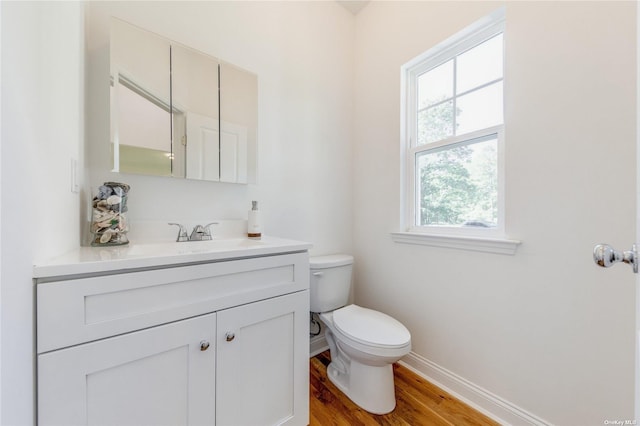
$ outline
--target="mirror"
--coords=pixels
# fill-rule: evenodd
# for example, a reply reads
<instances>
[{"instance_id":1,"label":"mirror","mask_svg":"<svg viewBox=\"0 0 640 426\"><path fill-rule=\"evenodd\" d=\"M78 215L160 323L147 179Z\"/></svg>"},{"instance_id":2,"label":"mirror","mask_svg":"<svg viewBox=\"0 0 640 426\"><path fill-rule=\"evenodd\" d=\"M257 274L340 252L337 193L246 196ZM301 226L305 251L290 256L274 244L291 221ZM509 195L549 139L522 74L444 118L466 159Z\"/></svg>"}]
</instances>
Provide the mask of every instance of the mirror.
<instances>
[{"instance_id":1,"label":"mirror","mask_svg":"<svg viewBox=\"0 0 640 426\"><path fill-rule=\"evenodd\" d=\"M252 74L230 64L220 62L220 115L221 119L220 154L220 180L226 182L255 182L257 166L257 146L256 131L258 122L257 78Z\"/></svg>"},{"instance_id":2,"label":"mirror","mask_svg":"<svg viewBox=\"0 0 640 426\"><path fill-rule=\"evenodd\" d=\"M113 20L111 36L111 148L113 159L113 170L128 173L139 173L166 176L171 176L171 160L170 67L170 44L164 39L118 20Z\"/></svg>"},{"instance_id":3,"label":"mirror","mask_svg":"<svg viewBox=\"0 0 640 426\"><path fill-rule=\"evenodd\" d=\"M236 183L255 183L257 175L257 75L112 17L111 36L111 148L114 172L119 172Z\"/></svg>"},{"instance_id":4,"label":"mirror","mask_svg":"<svg viewBox=\"0 0 640 426\"><path fill-rule=\"evenodd\" d=\"M219 64L216 59L176 44L172 49L172 100L174 108L173 123L174 127L174 168L176 175L186 178L216 181L220 180L219 135L218 68Z\"/></svg>"}]
</instances>

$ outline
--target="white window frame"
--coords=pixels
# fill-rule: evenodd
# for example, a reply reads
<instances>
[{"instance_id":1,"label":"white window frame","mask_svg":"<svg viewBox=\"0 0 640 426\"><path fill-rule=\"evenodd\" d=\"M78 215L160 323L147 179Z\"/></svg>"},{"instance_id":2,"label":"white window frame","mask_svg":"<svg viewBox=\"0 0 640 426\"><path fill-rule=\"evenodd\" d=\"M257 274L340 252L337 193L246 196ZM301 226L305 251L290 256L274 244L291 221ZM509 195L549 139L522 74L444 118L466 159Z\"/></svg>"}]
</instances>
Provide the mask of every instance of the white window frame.
<instances>
[{"instance_id":1,"label":"white window frame","mask_svg":"<svg viewBox=\"0 0 640 426\"><path fill-rule=\"evenodd\" d=\"M514 254L517 246L520 242L506 238L505 220L504 131L504 123L499 125L451 137L444 140L418 146L415 119L417 115L417 77L501 33L505 31L505 13L503 7L473 24L404 65L401 69L401 85L402 89L401 110L401 136L402 146L401 165L403 186L402 191L401 232L391 233L395 242L484 251L505 254ZM418 154L459 143L489 136L497 135L498 223L496 227L486 228L443 226L417 226L418 190L416 164Z\"/></svg>"}]
</instances>

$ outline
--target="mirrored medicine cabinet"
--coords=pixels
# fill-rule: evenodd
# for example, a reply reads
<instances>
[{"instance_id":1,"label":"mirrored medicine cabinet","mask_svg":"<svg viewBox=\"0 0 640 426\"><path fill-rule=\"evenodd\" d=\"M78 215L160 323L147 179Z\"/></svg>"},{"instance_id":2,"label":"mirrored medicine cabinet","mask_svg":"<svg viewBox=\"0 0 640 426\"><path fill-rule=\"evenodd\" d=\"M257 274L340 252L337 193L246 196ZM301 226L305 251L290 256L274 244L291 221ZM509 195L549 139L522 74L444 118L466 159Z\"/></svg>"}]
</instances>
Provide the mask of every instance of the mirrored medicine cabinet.
<instances>
[{"instance_id":1,"label":"mirrored medicine cabinet","mask_svg":"<svg viewBox=\"0 0 640 426\"><path fill-rule=\"evenodd\" d=\"M257 134L258 108L256 75L208 55L112 17L110 42L111 116L111 149L114 172L129 173L235 183L255 183L257 170Z\"/></svg>"}]
</instances>

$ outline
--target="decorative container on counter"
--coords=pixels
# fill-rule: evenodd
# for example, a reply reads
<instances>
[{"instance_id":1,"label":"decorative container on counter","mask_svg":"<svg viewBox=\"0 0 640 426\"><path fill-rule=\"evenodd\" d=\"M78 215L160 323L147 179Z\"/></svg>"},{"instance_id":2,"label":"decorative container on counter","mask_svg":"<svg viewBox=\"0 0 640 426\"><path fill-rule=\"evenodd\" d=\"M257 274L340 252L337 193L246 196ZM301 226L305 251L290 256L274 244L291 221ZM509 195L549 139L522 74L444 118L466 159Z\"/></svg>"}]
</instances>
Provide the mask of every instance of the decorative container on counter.
<instances>
[{"instance_id":1,"label":"decorative container on counter","mask_svg":"<svg viewBox=\"0 0 640 426\"><path fill-rule=\"evenodd\" d=\"M130 243L127 237L128 228L127 215L127 200L130 187L128 184L115 182L106 182L98 188L98 193L93 197L92 204L92 216L91 227L92 239L91 246L103 246L122 245Z\"/></svg>"}]
</instances>

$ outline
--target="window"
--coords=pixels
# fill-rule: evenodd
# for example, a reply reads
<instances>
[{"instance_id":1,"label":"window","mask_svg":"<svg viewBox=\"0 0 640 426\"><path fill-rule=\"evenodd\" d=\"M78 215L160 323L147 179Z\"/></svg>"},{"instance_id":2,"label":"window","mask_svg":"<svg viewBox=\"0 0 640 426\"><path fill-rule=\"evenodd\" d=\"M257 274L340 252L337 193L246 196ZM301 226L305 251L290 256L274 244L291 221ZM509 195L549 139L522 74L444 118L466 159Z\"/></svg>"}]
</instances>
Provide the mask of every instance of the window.
<instances>
[{"instance_id":1,"label":"window","mask_svg":"<svg viewBox=\"0 0 640 426\"><path fill-rule=\"evenodd\" d=\"M402 138L404 146L403 168L405 172L403 208L406 232L393 234L420 233L424 234L504 238L503 144L504 140L503 101L504 55L504 9L501 9L426 52L403 67L402 72L404 94L402 111L404 126Z\"/></svg>"}]
</instances>

